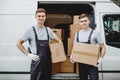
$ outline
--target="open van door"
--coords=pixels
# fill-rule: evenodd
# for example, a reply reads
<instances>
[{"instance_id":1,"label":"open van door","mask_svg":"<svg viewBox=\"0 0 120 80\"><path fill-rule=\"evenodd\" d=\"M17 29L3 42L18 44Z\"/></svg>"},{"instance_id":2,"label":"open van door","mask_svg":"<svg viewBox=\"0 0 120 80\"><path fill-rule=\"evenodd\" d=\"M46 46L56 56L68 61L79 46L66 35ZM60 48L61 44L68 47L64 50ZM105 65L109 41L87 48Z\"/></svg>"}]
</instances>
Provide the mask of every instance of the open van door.
<instances>
[{"instance_id":1,"label":"open van door","mask_svg":"<svg viewBox=\"0 0 120 80\"><path fill-rule=\"evenodd\" d=\"M55 69L57 65L53 64L53 73L62 72L67 72L76 73L76 64L72 64L70 61L69 56L70 58L71 49L67 47L70 47L70 44L73 44L73 42L70 42L68 41L71 40L73 41L74 37L74 35L71 37L70 25L73 24L79 24L79 19L77 19L78 21L78 23L74 23L74 20L75 16L79 16L82 13L86 13L90 15L91 22L90 26L91 28L95 28L95 24L94 11L94 7L93 9L94 3L92 2L85 2L87 3L77 2L70 1L64 2L60 1L60 2L58 1L50 3L48 1L48 3L43 1L39 1L38 4L38 8L42 8L41 7L46 9L47 11L47 19L45 23L48 27L60 29L62 30L62 40L64 44L64 47L67 58L66 61L61 63L60 66L62 66L58 68L61 68L56 70L57 69ZM73 29L72 31L74 31ZM58 64L59 66L59 63Z\"/></svg>"}]
</instances>

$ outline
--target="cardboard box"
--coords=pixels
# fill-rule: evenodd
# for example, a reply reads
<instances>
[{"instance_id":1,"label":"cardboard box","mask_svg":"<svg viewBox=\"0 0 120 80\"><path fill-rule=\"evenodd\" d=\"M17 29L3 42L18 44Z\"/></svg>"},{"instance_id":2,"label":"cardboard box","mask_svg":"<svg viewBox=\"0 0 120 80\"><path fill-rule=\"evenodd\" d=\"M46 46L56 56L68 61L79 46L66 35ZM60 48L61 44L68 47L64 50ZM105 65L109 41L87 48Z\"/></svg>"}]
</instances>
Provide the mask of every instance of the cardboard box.
<instances>
[{"instance_id":1,"label":"cardboard box","mask_svg":"<svg viewBox=\"0 0 120 80\"><path fill-rule=\"evenodd\" d=\"M72 38L68 38L68 47L67 56L70 56L71 54L71 53L73 46L74 39Z\"/></svg>"},{"instance_id":2,"label":"cardboard box","mask_svg":"<svg viewBox=\"0 0 120 80\"><path fill-rule=\"evenodd\" d=\"M45 22L45 24L52 28L56 27L58 24L65 24L72 23L72 17L70 15L66 14L47 14L47 18Z\"/></svg>"},{"instance_id":3,"label":"cardboard box","mask_svg":"<svg viewBox=\"0 0 120 80\"><path fill-rule=\"evenodd\" d=\"M97 66L98 55L100 51L100 47L97 45L82 43L74 43L72 51L73 60L76 62L78 62L90 65Z\"/></svg>"},{"instance_id":4,"label":"cardboard box","mask_svg":"<svg viewBox=\"0 0 120 80\"><path fill-rule=\"evenodd\" d=\"M51 43L53 44L48 44L50 45L50 49L51 53L52 63L54 63L61 62L66 60L66 57L63 45L63 43Z\"/></svg>"},{"instance_id":5,"label":"cardboard box","mask_svg":"<svg viewBox=\"0 0 120 80\"><path fill-rule=\"evenodd\" d=\"M76 32L80 30L81 28L82 27L78 24L71 24L70 27L70 38L74 38Z\"/></svg>"},{"instance_id":6,"label":"cardboard box","mask_svg":"<svg viewBox=\"0 0 120 80\"><path fill-rule=\"evenodd\" d=\"M52 31L57 35L60 40L61 38L61 34L62 30L60 29L58 29L52 28Z\"/></svg>"},{"instance_id":7,"label":"cardboard box","mask_svg":"<svg viewBox=\"0 0 120 80\"><path fill-rule=\"evenodd\" d=\"M52 74L55 74L60 72L61 63L60 62L58 63L52 63Z\"/></svg>"},{"instance_id":8,"label":"cardboard box","mask_svg":"<svg viewBox=\"0 0 120 80\"><path fill-rule=\"evenodd\" d=\"M73 18L73 24L79 24L80 23L79 16L80 15L74 15Z\"/></svg>"},{"instance_id":9,"label":"cardboard box","mask_svg":"<svg viewBox=\"0 0 120 80\"><path fill-rule=\"evenodd\" d=\"M74 71L74 64L70 62L70 57L68 55L66 61L62 62L61 63L61 67L60 72L66 72L67 73L68 72L73 73Z\"/></svg>"}]
</instances>

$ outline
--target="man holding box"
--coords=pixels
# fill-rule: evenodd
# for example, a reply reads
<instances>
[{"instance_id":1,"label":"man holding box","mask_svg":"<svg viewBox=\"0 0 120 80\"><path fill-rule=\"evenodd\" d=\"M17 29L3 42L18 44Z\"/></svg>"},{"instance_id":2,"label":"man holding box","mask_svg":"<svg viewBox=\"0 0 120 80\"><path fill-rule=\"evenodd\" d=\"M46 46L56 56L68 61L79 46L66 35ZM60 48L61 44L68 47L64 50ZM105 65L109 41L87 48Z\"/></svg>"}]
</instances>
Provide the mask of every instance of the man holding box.
<instances>
[{"instance_id":1,"label":"man holding box","mask_svg":"<svg viewBox=\"0 0 120 80\"><path fill-rule=\"evenodd\" d=\"M28 57L32 60L31 67L31 72L30 70L31 76L30 80L52 80L50 79L51 77L51 66L52 64L51 59L51 55L49 47L49 43L50 39L53 39L59 42L61 42L61 41L53 32L49 27L45 27L44 24L44 23L46 19L46 10L42 8L38 8L40 9L37 9L35 14L35 18L37 22L37 24L29 29L30 30L27 30L23 36L23 37L20 38L17 43L17 47ZM26 41L29 41L30 49L29 51L25 49L24 45L22 44Z\"/></svg>"},{"instance_id":2,"label":"man holding box","mask_svg":"<svg viewBox=\"0 0 120 80\"><path fill-rule=\"evenodd\" d=\"M78 42L90 44L96 44L94 45L99 44L100 46L101 54L99 59L98 60L98 65L99 65L101 61L105 54L106 49L102 40L99 33L95 30L94 30L89 27L90 21L89 16L86 14L84 13L80 15L79 18L80 22L80 26L83 28L77 32L76 31L74 42ZM90 65L82 63L78 63L79 70L79 74L80 80L88 80L88 74L90 79L91 80L98 80L98 67L97 67ZM72 56L71 54L70 58L73 63L74 61L72 58Z\"/></svg>"}]
</instances>

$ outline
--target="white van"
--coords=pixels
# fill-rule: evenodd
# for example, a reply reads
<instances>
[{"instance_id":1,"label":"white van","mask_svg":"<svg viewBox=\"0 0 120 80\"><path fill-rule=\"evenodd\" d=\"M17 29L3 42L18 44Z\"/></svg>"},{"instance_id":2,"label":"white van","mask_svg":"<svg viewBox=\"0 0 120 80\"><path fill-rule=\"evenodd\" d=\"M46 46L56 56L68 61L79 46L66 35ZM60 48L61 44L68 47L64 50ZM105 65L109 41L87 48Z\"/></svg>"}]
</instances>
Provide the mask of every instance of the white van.
<instances>
[{"instance_id":1,"label":"white van","mask_svg":"<svg viewBox=\"0 0 120 80\"><path fill-rule=\"evenodd\" d=\"M42 7L46 9L48 15L53 15L53 16L52 16L48 18L52 19L56 18L54 16L55 15L63 15L58 17L58 18L64 19L65 17L69 19L67 20L61 20L61 24L60 22L57 22L53 27L52 25L54 24L50 24L51 28L55 27L57 28L61 28L65 30L65 34L67 35L68 30L67 26L70 24L72 24L72 20L74 15L78 15L81 13L89 13L90 15L91 22L90 27L94 28L98 31L99 31L105 44L107 51L102 63L99 67L99 71L102 72L120 72L120 63L119 65L120 59L120 7L118 6L110 0L73 0L75 1L68 0L64 1L62 0L54 1L43 0L39 1L35 0L1 0L0 3L0 74L15 74L17 73L24 74L28 73L29 75L30 65L30 60L24 55L20 52L16 46L16 42L25 31L28 28L35 24L34 14L36 9ZM65 39L69 37L69 36L65 37L64 38L64 43L66 43ZM3 76L2 78L0 75L0 78L1 80L5 80ZM65 47L65 51L67 51L67 49L66 44ZM27 45L29 44L25 43L26 47L29 46ZM50 23L46 21L46 25Z\"/></svg>"}]
</instances>

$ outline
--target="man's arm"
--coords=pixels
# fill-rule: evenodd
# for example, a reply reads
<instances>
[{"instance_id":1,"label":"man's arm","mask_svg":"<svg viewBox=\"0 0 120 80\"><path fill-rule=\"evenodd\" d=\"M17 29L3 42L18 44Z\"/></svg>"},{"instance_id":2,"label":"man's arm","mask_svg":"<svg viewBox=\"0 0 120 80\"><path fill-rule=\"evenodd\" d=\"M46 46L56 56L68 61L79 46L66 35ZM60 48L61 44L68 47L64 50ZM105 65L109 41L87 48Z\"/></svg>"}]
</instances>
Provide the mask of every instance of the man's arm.
<instances>
[{"instance_id":1,"label":"man's arm","mask_svg":"<svg viewBox=\"0 0 120 80\"><path fill-rule=\"evenodd\" d=\"M101 53L100 57L103 58L106 52L106 49L104 44L100 44Z\"/></svg>"},{"instance_id":2,"label":"man's arm","mask_svg":"<svg viewBox=\"0 0 120 80\"><path fill-rule=\"evenodd\" d=\"M56 41L61 43L62 41L57 37L53 40L57 40Z\"/></svg>"},{"instance_id":3,"label":"man's arm","mask_svg":"<svg viewBox=\"0 0 120 80\"><path fill-rule=\"evenodd\" d=\"M22 51L26 56L28 53L28 52L23 45L24 41L20 39L19 39L16 46L21 50L19 51Z\"/></svg>"},{"instance_id":4,"label":"man's arm","mask_svg":"<svg viewBox=\"0 0 120 80\"><path fill-rule=\"evenodd\" d=\"M28 52L23 45L24 41L20 39L19 39L17 43L17 47L27 56L34 61L38 61L39 60L39 56Z\"/></svg>"},{"instance_id":5,"label":"man's arm","mask_svg":"<svg viewBox=\"0 0 120 80\"><path fill-rule=\"evenodd\" d=\"M100 44L100 56L98 57L100 57L97 62L98 62L98 67L99 65L102 61L102 59L104 56L106 52L106 49L104 44Z\"/></svg>"}]
</instances>

